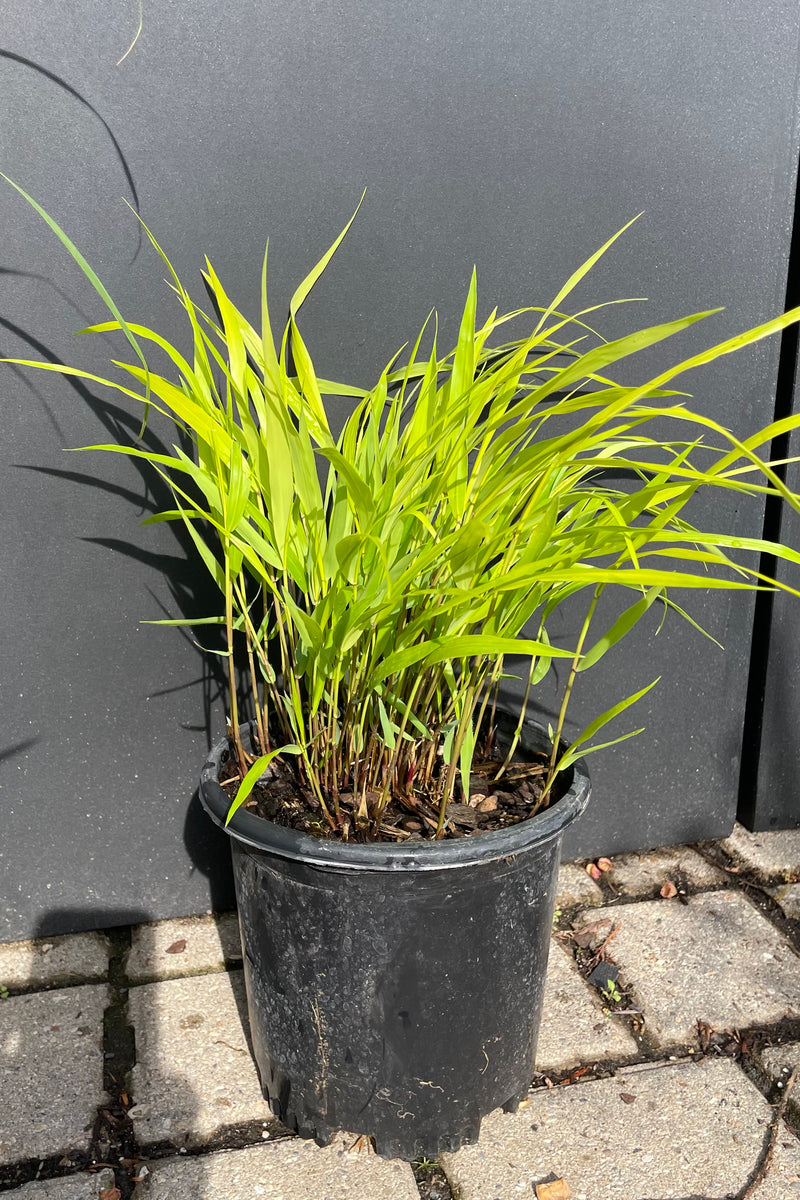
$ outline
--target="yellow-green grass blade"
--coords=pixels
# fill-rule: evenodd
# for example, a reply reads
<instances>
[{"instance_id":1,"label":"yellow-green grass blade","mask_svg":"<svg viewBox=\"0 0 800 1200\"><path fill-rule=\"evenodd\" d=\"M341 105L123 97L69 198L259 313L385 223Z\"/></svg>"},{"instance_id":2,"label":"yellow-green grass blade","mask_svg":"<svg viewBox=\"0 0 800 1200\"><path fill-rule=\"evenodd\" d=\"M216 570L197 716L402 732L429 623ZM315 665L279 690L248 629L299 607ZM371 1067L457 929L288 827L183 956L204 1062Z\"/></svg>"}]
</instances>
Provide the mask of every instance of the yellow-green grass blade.
<instances>
[{"instance_id":1,"label":"yellow-green grass blade","mask_svg":"<svg viewBox=\"0 0 800 1200\"><path fill-rule=\"evenodd\" d=\"M220 591L224 594L226 589L224 571L206 543L197 530L194 523L182 509L178 502L178 508L182 513L184 523L194 543L200 557Z\"/></svg>"},{"instance_id":2,"label":"yellow-green grass blade","mask_svg":"<svg viewBox=\"0 0 800 1200\"><path fill-rule=\"evenodd\" d=\"M664 593L661 587L651 587L642 598L618 617L607 631L591 648L584 652L576 667L577 671L583 671L595 665L607 651L619 642L647 612L658 597Z\"/></svg>"},{"instance_id":3,"label":"yellow-green grass blade","mask_svg":"<svg viewBox=\"0 0 800 1200\"><path fill-rule=\"evenodd\" d=\"M535 640L478 635L455 636L440 643L435 640L396 651L377 664L369 682L371 686L411 666L421 662L428 666L447 661L474 656L492 656L515 653L524 655L533 654L551 657L572 658L575 652L559 649Z\"/></svg>"},{"instance_id":4,"label":"yellow-green grass blade","mask_svg":"<svg viewBox=\"0 0 800 1200\"><path fill-rule=\"evenodd\" d=\"M143 340L150 341L159 346L168 356L191 386L198 387L198 378L183 356L167 339L145 326L129 321L128 326L134 334ZM123 328L119 321L113 321L90 325L78 331L78 335L119 331Z\"/></svg>"},{"instance_id":5,"label":"yellow-green grass blade","mask_svg":"<svg viewBox=\"0 0 800 1200\"><path fill-rule=\"evenodd\" d=\"M709 483L716 483L716 477L722 474L729 466L740 458L746 458L769 479L773 487L796 511L800 512L800 498L788 488L786 484L767 462L759 458L751 448L723 426L709 418L695 412L680 408L672 407L654 415L686 420L710 429L721 435L732 445L733 449L705 472ZM800 414L780 422L787 430L800 427ZM800 320L800 308L794 310L795 315L793 321ZM700 362L694 362L690 365L705 365ZM678 367L674 373L679 373Z\"/></svg>"},{"instance_id":6,"label":"yellow-green grass blade","mask_svg":"<svg viewBox=\"0 0 800 1200\"><path fill-rule=\"evenodd\" d=\"M39 370L48 371L71 377L80 378L110 388L135 399L143 403L147 403L146 397L137 392L131 390L116 382L84 370L55 363L9 357L0 358L0 362L34 368Z\"/></svg>"},{"instance_id":7,"label":"yellow-green grass blade","mask_svg":"<svg viewBox=\"0 0 800 1200\"><path fill-rule=\"evenodd\" d=\"M201 618L157 619L142 620L140 624L153 625L183 627L191 627L197 625L225 625L225 619L224 615Z\"/></svg>"},{"instance_id":8,"label":"yellow-green grass blade","mask_svg":"<svg viewBox=\"0 0 800 1200\"><path fill-rule=\"evenodd\" d=\"M246 354L241 326L243 318L227 295L208 258L206 258L206 271L202 275L211 287L217 303L223 324L225 345L230 366L230 373L233 384L240 394L246 395L245 376Z\"/></svg>"},{"instance_id":9,"label":"yellow-green grass blade","mask_svg":"<svg viewBox=\"0 0 800 1200\"><path fill-rule=\"evenodd\" d=\"M289 743L258 757L251 766L240 783L237 793L229 808L225 821L226 827L238 810L248 799L255 785L262 776L271 762L280 754L288 754L299 755L303 754L302 747Z\"/></svg>"},{"instance_id":10,"label":"yellow-green grass blade","mask_svg":"<svg viewBox=\"0 0 800 1200\"><path fill-rule=\"evenodd\" d=\"M60 226L25 190L6 175L0 172L0 177L10 184L31 206L44 220L62 243L97 293L119 323L120 327L140 362L146 378L145 412L140 437L145 430L149 400L149 372L146 359L137 339L102 282L83 255Z\"/></svg>"},{"instance_id":11,"label":"yellow-green grass blade","mask_svg":"<svg viewBox=\"0 0 800 1200\"><path fill-rule=\"evenodd\" d=\"M203 335L197 320L197 310L188 294L185 290L175 269L166 253L152 232L133 207L128 205L141 226L154 249L164 263L173 281L169 286L176 292L189 318L194 340L195 364L195 373L202 377L204 387L210 396L214 391L213 377L206 353Z\"/></svg>"},{"instance_id":12,"label":"yellow-green grass blade","mask_svg":"<svg viewBox=\"0 0 800 1200\"><path fill-rule=\"evenodd\" d=\"M572 274L556 295L540 320L537 329L541 327L548 318L559 306L589 272L610 247L627 231L642 214L641 211L613 235Z\"/></svg>"},{"instance_id":13,"label":"yellow-green grass blade","mask_svg":"<svg viewBox=\"0 0 800 1200\"><path fill-rule=\"evenodd\" d=\"M697 322L722 311L718 308L697 312L678 319L648 327L593 348L560 372L554 379L532 392L530 400L534 402L552 392L557 384L559 389L590 377L596 372L633 354L657 344L687 329ZM677 368L657 377L642 388L631 388L627 398L629 403L641 396L649 393L651 387L660 387L681 372ZM696 356L698 366L703 356Z\"/></svg>"},{"instance_id":14,"label":"yellow-green grass blade","mask_svg":"<svg viewBox=\"0 0 800 1200\"><path fill-rule=\"evenodd\" d=\"M785 545L771 540L719 533L705 533L698 530L683 532L676 530L654 532L648 535L647 543L667 542L674 543L689 543L701 546L726 547L779 556L785 560L800 564L800 553ZM676 547L676 553L680 555L684 553L683 546Z\"/></svg>"},{"instance_id":15,"label":"yellow-green grass blade","mask_svg":"<svg viewBox=\"0 0 800 1200\"><path fill-rule=\"evenodd\" d=\"M573 739L569 748L559 760L557 766L557 771L563 770L579 758L601 747L591 747L586 745L602 728L648 693L660 680L660 675L648 685L618 702L592 721L578 736ZM625 735L616 741L624 740L624 737L635 736L640 730L635 733ZM609 745L614 743L604 743Z\"/></svg>"},{"instance_id":16,"label":"yellow-green grass blade","mask_svg":"<svg viewBox=\"0 0 800 1200\"><path fill-rule=\"evenodd\" d=\"M273 389L278 390L280 386L280 374L277 351L272 328L268 302L267 281L267 275L269 240L267 238L262 264L261 293L261 332L262 360L265 379Z\"/></svg>"},{"instance_id":17,"label":"yellow-green grass blade","mask_svg":"<svg viewBox=\"0 0 800 1200\"><path fill-rule=\"evenodd\" d=\"M311 357L295 322L292 317L290 327L292 354L297 372L303 404L303 414L311 434L318 444L333 444L328 422Z\"/></svg>"},{"instance_id":18,"label":"yellow-green grass blade","mask_svg":"<svg viewBox=\"0 0 800 1200\"><path fill-rule=\"evenodd\" d=\"M317 448L317 453L331 462L339 476L343 481L350 495L354 509L362 523L367 524L374 515L375 507L372 494L368 485L348 461L335 446L323 446Z\"/></svg>"},{"instance_id":19,"label":"yellow-green grass blade","mask_svg":"<svg viewBox=\"0 0 800 1200\"><path fill-rule=\"evenodd\" d=\"M181 425L224 456L228 456L231 451L232 439L219 418L218 411L206 405L199 403L169 381L153 373L151 377L151 389L163 402ZM114 363L138 380L143 382L143 371L130 363Z\"/></svg>"},{"instance_id":20,"label":"yellow-green grass blade","mask_svg":"<svg viewBox=\"0 0 800 1200\"><path fill-rule=\"evenodd\" d=\"M366 193L365 189L350 219L327 251L295 290L290 301L290 309L291 319L295 319L300 308L322 274L349 230L363 202Z\"/></svg>"}]
</instances>

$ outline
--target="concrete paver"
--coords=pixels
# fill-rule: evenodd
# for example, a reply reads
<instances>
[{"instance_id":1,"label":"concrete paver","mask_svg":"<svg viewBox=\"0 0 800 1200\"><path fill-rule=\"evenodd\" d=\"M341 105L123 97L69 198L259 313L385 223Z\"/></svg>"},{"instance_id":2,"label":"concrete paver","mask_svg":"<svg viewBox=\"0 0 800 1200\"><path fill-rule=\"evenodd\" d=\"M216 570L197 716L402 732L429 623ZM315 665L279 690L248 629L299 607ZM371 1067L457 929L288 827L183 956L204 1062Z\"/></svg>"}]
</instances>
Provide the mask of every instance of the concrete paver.
<instances>
[{"instance_id":1,"label":"concrete paver","mask_svg":"<svg viewBox=\"0 0 800 1200\"><path fill-rule=\"evenodd\" d=\"M108 1003L108 987L101 984L76 986L63 990L22 995L0 1002L0 1163L5 1164L36 1157L45 1157L70 1149L88 1149L96 1108L103 1100L103 1012Z\"/></svg>"},{"instance_id":2,"label":"concrete paver","mask_svg":"<svg viewBox=\"0 0 800 1200\"><path fill-rule=\"evenodd\" d=\"M101 933L90 932L49 938L0 944L0 984L10 989L36 986L43 987L72 983L77 980L104 980L107 975L109 955L109 943Z\"/></svg>"},{"instance_id":3,"label":"concrete paver","mask_svg":"<svg viewBox=\"0 0 800 1200\"><path fill-rule=\"evenodd\" d=\"M800 884L784 884L777 887L767 889L779 904L785 916L792 920L800 920Z\"/></svg>"},{"instance_id":4,"label":"concrete paver","mask_svg":"<svg viewBox=\"0 0 800 1200\"><path fill-rule=\"evenodd\" d=\"M676 1196L719 1197L735 1193L746 1184L757 1163L773 1115L768 1103L731 1060L715 1060L623 1069L615 1078L531 1093L530 1104L515 1114L494 1113L484 1121L479 1143L443 1158L444 1169L463 1200L506 1200L533 1195L533 1186L554 1176L565 1178L574 1200L673 1200ZM786 1200L800 1196L800 1145L787 1129L779 1136L771 1172L755 1194L758 1200Z\"/></svg>"},{"instance_id":5,"label":"concrete paver","mask_svg":"<svg viewBox=\"0 0 800 1200\"><path fill-rule=\"evenodd\" d=\"M605 899L603 893L596 883L589 877L584 868L574 863L563 863L559 870L557 885L556 908L561 910L582 906L594 906L603 904Z\"/></svg>"},{"instance_id":6,"label":"concrete paver","mask_svg":"<svg viewBox=\"0 0 800 1200\"><path fill-rule=\"evenodd\" d=\"M800 880L800 829L771 832L751 833L737 823L730 837L720 842L721 848L731 855L738 864L755 871L763 878L787 881Z\"/></svg>"},{"instance_id":7,"label":"concrete paver","mask_svg":"<svg viewBox=\"0 0 800 1200\"><path fill-rule=\"evenodd\" d=\"M133 984L224 969L225 965L242 961L237 914L225 914L217 917L193 917L142 924L132 930L132 942L126 965L128 977Z\"/></svg>"},{"instance_id":8,"label":"concrete paver","mask_svg":"<svg viewBox=\"0 0 800 1200\"><path fill-rule=\"evenodd\" d=\"M685 905L671 899L622 905L593 911L579 918L578 926L606 919L620 927L609 947L610 958L620 967L622 982L631 987L644 1013L647 1032L662 1049L696 1042L695 1024L699 1018L717 1028L741 1028L778 1021L786 1017L800 1017L800 960L773 926L739 893L721 891L690 897Z\"/></svg>"},{"instance_id":9,"label":"concrete paver","mask_svg":"<svg viewBox=\"0 0 800 1200\"><path fill-rule=\"evenodd\" d=\"M31 1182L10 1193L12 1200L98 1200L103 1191L114 1187L114 1175L112 1171L105 1169L95 1174L83 1173L77 1176Z\"/></svg>"},{"instance_id":10,"label":"concrete paver","mask_svg":"<svg viewBox=\"0 0 800 1200\"><path fill-rule=\"evenodd\" d=\"M371 1154L347 1153L354 1138L339 1137L327 1147L319 1148L313 1143L294 1138L283 1139L274 1143L238 1151L168 1160L151 1164L151 1173L146 1182L136 1186L133 1200L245 1200L377 1200L420 1200L410 1165L396 1160L388 1161Z\"/></svg>"},{"instance_id":11,"label":"concrete paver","mask_svg":"<svg viewBox=\"0 0 800 1200\"><path fill-rule=\"evenodd\" d=\"M141 1145L164 1140L196 1146L224 1127L237 1123L272 1119L262 1094L245 1034L245 989L241 971L175 979L132 988L129 994L129 1017L135 1031L136 1063L132 1072L131 1089L134 1106L130 1112Z\"/></svg>"},{"instance_id":12,"label":"concrete paver","mask_svg":"<svg viewBox=\"0 0 800 1200\"><path fill-rule=\"evenodd\" d=\"M679 886L682 882L692 888L708 888L725 886L728 881L727 875L689 847L680 846L657 850L649 853L621 855L611 859L613 869L607 873L607 880L625 896L639 899L656 898L667 879Z\"/></svg>"},{"instance_id":13,"label":"concrete paver","mask_svg":"<svg viewBox=\"0 0 800 1200\"><path fill-rule=\"evenodd\" d=\"M556 1073L606 1058L620 1060L635 1057L639 1051L637 1044L621 1023L604 1013L596 991L584 982L569 956L554 938L550 951L542 1022L536 1056L536 1068L539 1072Z\"/></svg>"}]
</instances>

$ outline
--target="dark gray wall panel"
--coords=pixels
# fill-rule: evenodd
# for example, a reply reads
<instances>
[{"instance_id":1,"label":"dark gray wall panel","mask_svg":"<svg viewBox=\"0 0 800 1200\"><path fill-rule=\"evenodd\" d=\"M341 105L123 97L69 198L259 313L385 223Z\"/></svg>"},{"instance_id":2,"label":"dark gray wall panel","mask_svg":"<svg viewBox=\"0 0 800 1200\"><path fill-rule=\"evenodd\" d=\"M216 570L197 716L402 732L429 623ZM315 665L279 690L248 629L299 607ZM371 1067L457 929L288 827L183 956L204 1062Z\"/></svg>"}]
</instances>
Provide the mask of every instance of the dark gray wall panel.
<instances>
[{"instance_id":1,"label":"dark gray wall panel","mask_svg":"<svg viewBox=\"0 0 800 1200\"><path fill-rule=\"evenodd\" d=\"M6 0L0 58L0 168L26 186L65 226L94 263L125 312L178 336L180 316L125 204L133 179L141 210L188 282L196 286L204 252L238 301L255 309L262 241L270 233L275 311L350 214L365 184L368 200L326 283L307 308L306 331L320 370L366 382L437 304L450 334L475 261L482 309L548 300L568 272L636 211L647 213L580 292L580 304L627 294L651 297L643 322L727 301L727 313L682 338L682 353L770 315L782 307L797 150L796 70L800 16L796 3L555 4L453 5L249 3L145 5L143 36L121 66L115 65L136 28L136 4L101 10L84 0L65 6ZM207 737L223 727L208 666L181 636L137 624L168 611L207 612L210 602L185 565L185 550L168 529L136 529L149 504L148 486L130 463L64 455L61 447L105 439L123 417L100 394L3 369L4 468L2 699L3 938L146 915L163 916L229 902L222 848L190 828L186 852L184 822ZM643 630L628 654L611 655L575 698L576 721L663 672L665 680L640 714L649 732L594 763L595 801L566 852L612 850L726 832L733 818L751 606L698 598L695 608L728 649L725 656L687 629ZM98 302L53 238L13 191L0 188L0 352L54 355L99 368L109 347L71 338L71 331L102 315ZM765 345L692 381L706 411L743 430L770 417L777 348ZM742 531L761 528L755 508L728 514ZM632 317L614 311L605 327L613 335ZM664 360L652 353L641 371Z\"/></svg>"},{"instance_id":2,"label":"dark gray wall panel","mask_svg":"<svg viewBox=\"0 0 800 1200\"><path fill-rule=\"evenodd\" d=\"M772 614L764 691L763 721L759 749L755 793L745 797L747 804L742 816L750 828L761 830L790 828L800 825L800 673L798 669L800 645L800 598L780 592L775 598ZM783 513L782 536L791 546L800 546L800 517L788 507ZM800 591L800 568L783 564L779 575L783 581ZM789 469L789 482L795 491L800 490L800 469L795 466ZM800 455L800 439L794 436L791 446L792 455Z\"/></svg>"}]
</instances>

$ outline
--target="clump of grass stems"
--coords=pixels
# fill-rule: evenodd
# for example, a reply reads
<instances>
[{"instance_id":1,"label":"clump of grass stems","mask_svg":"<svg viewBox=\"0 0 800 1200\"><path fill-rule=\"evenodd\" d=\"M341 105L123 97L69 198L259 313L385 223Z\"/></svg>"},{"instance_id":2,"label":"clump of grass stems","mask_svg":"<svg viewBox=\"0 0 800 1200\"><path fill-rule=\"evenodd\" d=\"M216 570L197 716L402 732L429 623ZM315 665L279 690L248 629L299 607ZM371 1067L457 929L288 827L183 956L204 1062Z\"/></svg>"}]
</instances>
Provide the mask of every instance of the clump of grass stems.
<instances>
[{"instance_id":1,"label":"clump of grass stems","mask_svg":"<svg viewBox=\"0 0 800 1200\"><path fill-rule=\"evenodd\" d=\"M686 616L670 595L671 589L789 587L759 573L758 556L765 552L798 563L800 554L778 543L693 528L682 513L699 489L711 488L753 498L777 493L800 512L800 502L760 451L800 419L779 420L744 440L685 403L685 394L668 388L677 376L785 328L800 317L797 309L680 362L638 385L620 385L607 376L608 367L712 315L703 311L606 342L590 325L599 306L567 314L565 300L623 229L576 271L549 305L478 318L476 278L472 274L455 347L441 353L433 314L413 343L393 358L369 391L320 379L298 326L299 310L349 229L353 218L294 293L281 339L275 342L267 301L267 254L263 257L261 323L255 329L236 307L207 259L204 277L215 311L208 314L191 298L152 234L192 333L189 358L149 327L125 321L87 261L52 219L24 191L102 296L113 318L84 332L122 331L138 361L115 363L125 383L57 364L8 360L101 383L172 419L179 435L172 454L154 453L141 444L85 447L142 458L170 485L174 505L148 520L182 522L221 595L221 612L166 624L222 624L229 670L229 729L242 782L228 819L276 754L293 755L302 784L311 790L331 831L341 831L340 793L354 794L357 835L377 838L389 798L424 796L438 807L437 838L442 836L457 782L467 796L478 731L490 722L507 654L527 655L529 666L520 725L498 774L503 775L516 746L528 700L557 657L569 663L542 802L546 804L554 779L579 757L632 735L596 742L600 730L644 695L656 681L617 702L579 734L567 751L558 749L576 678L622 639L655 603ZM547 629L559 606L579 592L586 598L584 621L572 650L551 646ZM239 736L245 700L237 695L233 652L244 648L258 755L248 755ZM608 628L595 629L599 601L608 586L630 592L631 602ZM331 431L323 398L331 393L352 398L352 410L338 438ZM152 343L171 360L171 378L153 371L144 351ZM655 421L675 426L675 441L649 435ZM527 334L504 341L510 323L527 322ZM733 549L750 553L756 567L730 558ZM615 474L629 477L625 489L608 483Z\"/></svg>"}]
</instances>

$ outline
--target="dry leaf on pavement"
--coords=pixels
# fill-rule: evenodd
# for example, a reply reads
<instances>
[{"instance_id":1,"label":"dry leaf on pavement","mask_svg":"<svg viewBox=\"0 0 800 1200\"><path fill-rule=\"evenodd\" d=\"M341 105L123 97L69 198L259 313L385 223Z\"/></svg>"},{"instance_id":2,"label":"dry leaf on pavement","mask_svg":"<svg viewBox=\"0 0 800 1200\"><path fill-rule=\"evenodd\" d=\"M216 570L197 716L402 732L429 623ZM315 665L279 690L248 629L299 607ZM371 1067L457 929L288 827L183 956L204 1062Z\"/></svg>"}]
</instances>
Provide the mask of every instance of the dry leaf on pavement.
<instances>
[{"instance_id":1,"label":"dry leaf on pavement","mask_svg":"<svg viewBox=\"0 0 800 1200\"><path fill-rule=\"evenodd\" d=\"M604 936L603 931L612 927L612 920L608 918L604 918L598 921L588 924L573 932L573 939L578 946L584 949L590 948L604 940Z\"/></svg>"},{"instance_id":2,"label":"dry leaf on pavement","mask_svg":"<svg viewBox=\"0 0 800 1200\"><path fill-rule=\"evenodd\" d=\"M569 1187L564 1178L560 1178L556 1180L548 1183L539 1184L535 1186L535 1193L537 1200L570 1200L571 1194Z\"/></svg>"}]
</instances>

